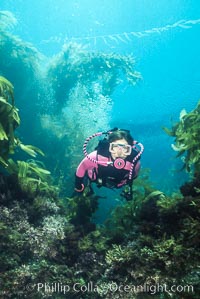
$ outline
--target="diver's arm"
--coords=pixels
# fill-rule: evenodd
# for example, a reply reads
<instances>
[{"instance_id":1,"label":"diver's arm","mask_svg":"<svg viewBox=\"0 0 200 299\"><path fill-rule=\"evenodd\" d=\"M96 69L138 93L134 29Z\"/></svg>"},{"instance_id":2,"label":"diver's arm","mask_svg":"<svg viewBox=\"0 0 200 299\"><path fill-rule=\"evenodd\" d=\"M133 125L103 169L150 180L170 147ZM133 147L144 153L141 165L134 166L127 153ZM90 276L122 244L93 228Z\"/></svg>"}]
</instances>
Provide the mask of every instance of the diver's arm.
<instances>
[{"instance_id":1,"label":"diver's arm","mask_svg":"<svg viewBox=\"0 0 200 299\"><path fill-rule=\"evenodd\" d=\"M136 179L139 173L141 166L141 165L140 161L138 161L134 169L132 180L133 178L133 180Z\"/></svg>"},{"instance_id":2,"label":"diver's arm","mask_svg":"<svg viewBox=\"0 0 200 299\"><path fill-rule=\"evenodd\" d=\"M77 192L83 192L84 188L83 180L84 178L79 177L75 175L75 186L74 190Z\"/></svg>"},{"instance_id":3,"label":"diver's arm","mask_svg":"<svg viewBox=\"0 0 200 299\"><path fill-rule=\"evenodd\" d=\"M75 191L79 192L83 192L84 188L85 188L84 183L84 179L86 172L90 169L96 168L97 166L97 164L90 160L86 157L81 161L81 162L78 167L76 171L75 180ZM91 153L88 156L92 159L96 160L96 158L97 152L95 151Z\"/></svg>"}]
</instances>

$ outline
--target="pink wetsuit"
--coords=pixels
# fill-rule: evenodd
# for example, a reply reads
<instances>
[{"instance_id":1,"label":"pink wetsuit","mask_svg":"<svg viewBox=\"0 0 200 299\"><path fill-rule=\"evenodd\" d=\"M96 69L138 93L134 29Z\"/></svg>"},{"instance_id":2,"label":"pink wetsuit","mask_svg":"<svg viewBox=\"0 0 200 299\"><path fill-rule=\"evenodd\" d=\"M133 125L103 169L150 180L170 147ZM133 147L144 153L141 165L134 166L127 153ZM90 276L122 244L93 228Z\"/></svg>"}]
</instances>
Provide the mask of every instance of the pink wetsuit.
<instances>
[{"instance_id":1,"label":"pink wetsuit","mask_svg":"<svg viewBox=\"0 0 200 299\"><path fill-rule=\"evenodd\" d=\"M129 172L131 168L132 164L132 162L131 162L126 159L125 158L126 163L123 169L116 169L113 165L112 161L113 162L111 157L105 157L101 155L97 155L97 151L94 151L88 155L91 159L96 160L98 160L98 164L92 161L86 157L82 160L77 169L76 174L76 181L78 181L78 185L83 184L83 181L86 174L88 174L87 175L91 181L96 181L99 177L103 176L105 179L108 175L108 178L115 182L115 186L116 188L120 188L122 186L127 184L129 177ZM139 172L140 168L140 161L136 161L134 164L134 168L131 180L135 179L137 176ZM109 163L107 165L107 162L111 162Z\"/></svg>"}]
</instances>

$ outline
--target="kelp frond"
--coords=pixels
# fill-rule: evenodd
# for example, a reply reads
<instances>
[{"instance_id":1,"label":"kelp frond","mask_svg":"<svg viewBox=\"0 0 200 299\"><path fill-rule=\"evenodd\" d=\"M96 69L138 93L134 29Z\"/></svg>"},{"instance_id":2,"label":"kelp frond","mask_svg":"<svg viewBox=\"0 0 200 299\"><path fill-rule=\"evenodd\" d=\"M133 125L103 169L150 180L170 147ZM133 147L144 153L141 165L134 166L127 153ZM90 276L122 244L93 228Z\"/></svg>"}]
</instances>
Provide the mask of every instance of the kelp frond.
<instances>
[{"instance_id":1,"label":"kelp frond","mask_svg":"<svg viewBox=\"0 0 200 299\"><path fill-rule=\"evenodd\" d=\"M36 161L29 161L28 163L23 161L18 161L16 164L13 160L9 159L9 154L14 154L16 147L20 148L32 157L36 157L38 153L44 157L44 153L38 148L32 145L24 145L14 134L15 129L20 125L20 119L17 108L14 105L13 85L4 77L0 76L0 163L9 173L13 173L17 174L20 182L23 181L23 185L36 183L41 184L40 181L45 182L50 172L43 168L43 166ZM12 99L12 103L13 104L9 103L10 97Z\"/></svg>"},{"instance_id":2,"label":"kelp frond","mask_svg":"<svg viewBox=\"0 0 200 299\"><path fill-rule=\"evenodd\" d=\"M34 173L34 176L43 180L45 180L47 177L47 175L50 175L50 172L45 169L38 167L37 163L32 161L33 162L17 161L18 169L18 177L22 178L26 178L26 177L31 174L33 175Z\"/></svg>"},{"instance_id":3,"label":"kelp frond","mask_svg":"<svg viewBox=\"0 0 200 299\"><path fill-rule=\"evenodd\" d=\"M11 97L11 104L14 105L14 95L13 90L14 88L11 82L6 79L5 77L1 76L0 77L0 96L7 100L8 102Z\"/></svg>"},{"instance_id":4,"label":"kelp frond","mask_svg":"<svg viewBox=\"0 0 200 299\"><path fill-rule=\"evenodd\" d=\"M7 169L10 174L17 174L19 184L23 191L33 193L37 191L41 192L42 191L48 192L50 190L55 192L55 187L51 186L48 182L50 177L50 171L46 170L47 169L41 167L41 162L36 161L32 160L28 161L19 161L15 162L11 159L9 159L7 165Z\"/></svg>"},{"instance_id":5,"label":"kelp frond","mask_svg":"<svg viewBox=\"0 0 200 299\"><path fill-rule=\"evenodd\" d=\"M200 138L199 140L200 132L200 101L199 101L196 108L188 114L184 108L180 113L179 122L174 125L171 130L167 129L168 128L163 128L166 133L171 136L175 137L175 141L172 145L172 149L177 152L178 152L177 157L184 155L183 160L186 171L189 172L194 168L195 173L200 171Z\"/></svg>"},{"instance_id":6,"label":"kelp frond","mask_svg":"<svg viewBox=\"0 0 200 299\"><path fill-rule=\"evenodd\" d=\"M8 165L6 161L0 156L0 165L1 165L5 168L7 168Z\"/></svg>"},{"instance_id":7,"label":"kelp frond","mask_svg":"<svg viewBox=\"0 0 200 299\"><path fill-rule=\"evenodd\" d=\"M8 140L8 137L1 123L0 124L0 140Z\"/></svg>"},{"instance_id":8,"label":"kelp frond","mask_svg":"<svg viewBox=\"0 0 200 299\"><path fill-rule=\"evenodd\" d=\"M8 159L8 155L14 153L14 149L16 145L16 140L14 134L14 130L18 127L20 123L20 119L19 117L17 108L15 108L14 103L14 98L12 98L12 106L8 101L8 100L2 97L0 97L0 155L1 159L0 162L5 168L5 163L3 162L2 164L2 161L6 161ZM9 84L9 80L7 84L7 80L3 80L4 84L0 85L2 86L10 87L5 90L9 91L11 87ZM5 89L1 88L0 92L4 94ZM8 96L8 93L5 94Z\"/></svg>"},{"instance_id":9,"label":"kelp frond","mask_svg":"<svg viewBox=\"0 0 200 299\"><path fill-rule=\"evenodd\" d=\"M30 145L25 145L20 142L19 145L20 148L31 156L34 157L38 156L37 155L37 153L42 154L40 155L44 156L44 153L38 148L34 146Z\"/></svg>"}]
</instances>

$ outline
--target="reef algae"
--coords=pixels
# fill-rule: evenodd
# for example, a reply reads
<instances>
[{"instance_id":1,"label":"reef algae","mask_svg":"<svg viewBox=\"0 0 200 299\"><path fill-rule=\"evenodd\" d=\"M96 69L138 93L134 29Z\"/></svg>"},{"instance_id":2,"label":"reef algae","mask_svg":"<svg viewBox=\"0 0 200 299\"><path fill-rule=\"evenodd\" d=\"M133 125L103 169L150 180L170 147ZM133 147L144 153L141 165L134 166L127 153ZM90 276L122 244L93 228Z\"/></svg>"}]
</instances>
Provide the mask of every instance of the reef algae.
<instances>
[{"instance_id":1,"label":"reef algae","mask_svg":"<svg viewBox=\"0 0 200 299\"><path fill-rule=\"evenodd\" d=\"M52 197L44 192L33 196L10 183L11 177L6 178L1 175L1 223L0 227L1 247L1 262L3 266L0 276L5 296L10 297L28 296L36 298L40 298L49 295L54 298L117 298L148 298L151 294L158 298L199 298L199 238L200 226L199 222L200 212L200 196L184 196L178 193L168 197L158 190L153 190L147 179L135 195L135 200L116 208L104 226L91 226L90 217L86 217L83 222L79 222L80 210L77 210L81 199L77 201L74 209L68 209L64 202L56 196ZM89 211L90 200L86 198L81 204L81 210L85 212ZM31 291L26 286L33 285ZM88 214L92 215L92 209Z\"/></svg>"},{"instance_id":2,"label":"reef algae","mask_svg":"<svg viewBox=\"0 0 200 299\"><path fill-rule=\"evenodd\" d=\"M120 207L121 213L117 213L119 206L105 225L91 229L90 220L86 219L83 224L77 223L77 216L72 214L58 198L38 194L35 198L17 188L11 189L10 178L1 177L1 223L0 227L1 249L1 275L2 290L7 297L32 296L39 298L51 295L54 298L103 298L148 298L150 294L162 298L199 298L199 235L200 227L199 223L200 197L184 197L179 194L169 197L160 197L157 191L151 196L140 194L140 203L135 211L134 202L130 202ZM177 291L175 287L171 289L172 285L182 287L182 291ZM34 286L31 291L25 287L30 284ZM61 287L66 285L67 294ZM57 291L59 282L61 291Z\"/></svg>"}]
</instances>

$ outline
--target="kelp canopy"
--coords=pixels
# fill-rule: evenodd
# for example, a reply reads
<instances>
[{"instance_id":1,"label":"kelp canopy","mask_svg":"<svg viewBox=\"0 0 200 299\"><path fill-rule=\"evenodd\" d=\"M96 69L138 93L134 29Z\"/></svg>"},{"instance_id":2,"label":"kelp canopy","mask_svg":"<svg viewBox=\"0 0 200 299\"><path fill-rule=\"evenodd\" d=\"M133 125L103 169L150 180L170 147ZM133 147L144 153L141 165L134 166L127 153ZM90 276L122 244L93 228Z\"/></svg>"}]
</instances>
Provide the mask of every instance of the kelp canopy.
<instances>
[{"instance_id":1,"label":"kelp canopy","mask_svg":"<svg viewBox=\"0 0 200 299\"><path fill-rule=\"evenodd\" d=\"M70 93L79 84L86 86L88 94L87 95L88 99L94 96L94 88L97 88L96 84L98 84L100 91L103 96L111 96L117 85L121 83L124 77L128 82L129 84L134 85L141 77L140 73L134 70L134 60L132 56L124 56L115 54L93 53L87 52L84 48L77 44L73 43L69 43L63 47L62 52L57 55L50 63L47 75L51 82L53 90L55 91L55 98L58 105L63 106L68 98ZM86 103L87 105L87 98Z\"/></svg>"}]
</instances>

